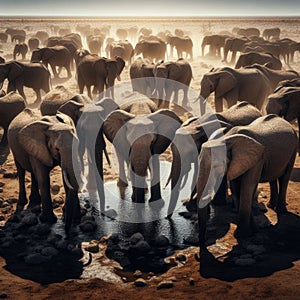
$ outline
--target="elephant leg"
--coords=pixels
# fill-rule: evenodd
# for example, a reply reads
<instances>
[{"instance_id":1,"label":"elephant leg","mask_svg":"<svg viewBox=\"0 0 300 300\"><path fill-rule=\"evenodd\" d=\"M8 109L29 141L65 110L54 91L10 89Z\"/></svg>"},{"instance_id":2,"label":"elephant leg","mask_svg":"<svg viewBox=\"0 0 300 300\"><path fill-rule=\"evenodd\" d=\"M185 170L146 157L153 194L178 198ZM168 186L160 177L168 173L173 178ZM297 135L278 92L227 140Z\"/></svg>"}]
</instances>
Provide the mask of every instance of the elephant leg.
<instances>
[{"instance_id":1,"label":"elephant leg","mask_svg":"<svg viewBox=\"0 0 300 300\"><path fill-rule=\"evenodd\" d=\"M218 112L222 112L223 110L223 97L216 97L215 95L215 111Z\"/></svg>"},{"instance_id":2,"label":"elephant leg","mask_svg":"<svg viewBox=\"0 0 300 300\"><path fill-rule=\"evenodd\" d=\"M55 78L59 78L56 68L57 67L53 64L50 64L54 77Z\"/></svg>"},{"instance_id":3,"label":"elephant leg","mask_svg":"<svg viewBox=\"0 0 300 300\"><path fill-rule=\"evenodd\" d=\"M72 76L70 66L70 62L69 64L65 66L65 68L67 72L68 75L66 76L69 78L73 77Z\"/></svg>"},{"instance_id":4,"label":"elephant leg","mask_svg":"<svg viewBox=\"0 0 300 300\"><path fill-rule=\"evenodd\" d=\"M37 96L37 98L35 102L36 104L40 104L41 102L41 96L40 89L34 89L35 92Z\"/></svg>"},{"instance_id":5,"label":"elephant leg","mask_svg":"<svg viewBox=\"0 0 300 300\"><path fill-rule=\"evenodd\" d=\"M237 210L239 209L240 197L240 180L239 178L230 182L230 186L232 201L232 207L233 207Z\"/></svg>"},{"instance_id":6,"label":"elephant leg","mask_svg":"<svg viewBox=\"0 0 300 300\"><path fill-rule=\"evenodd\" d=\"M176 87L174 90L174 94L173 101L174 103L178 104L178 90Z\"/></svg>"},{"instance_id":7,"label":"elephant leg","mask_svg":"<svg viewBox=\"0 0 300 300\"><path fill-rule=\"evenodd\" d=\"M97 188L98 190L98 194L100 201L100 211L103 213L105 210L105 195L104 191L103 172L103 152L102 148L101 151L98 146L96 151L100 153L95 153L95 160L98 173L98 177L97 175L95 175Z\"/></svg>"},{"instance_id":8,"label":"elephant leg","mask_svg":"<svg viewBox=\"0 0 300 300\"><path fill-rule=\"evenodd\" d=\"M212 203L215 205L226 205L227 187L227 179L225 175L222 180L221 184L215 195Z\"/></svg>"},{"instance_id":9,"label":"elephant leg","mask_svg":"<svg viewBox=\"0 0 300 300\"><path fill-rule=\"evenodd\" d=\"M87 86L87 90L88 96L92 99L93 99L91 91L91 85L87 85L86 88Z\"/></svg>"},{"instance_id":10,"label":"elephant leg","mask_svg":"<svg viewBox=\"0 0 300 300\"><path fill-rule=\"evenodd\" d=\"M188 106L188 88L187 86L183 88L183 98L182 103L184 106Z\"/></svg>"},{"instance_id":11,"label":"elephant leg","mask_svg":"<svg viewBox=\"0 0 300 300\"><path fill-rule=\"evenodd\" d=\"M31 175L31 193L29 197L30 200L29 207L33 207L41 204L41 197L39 192L38 183L36 178L34 174L32 172Z\"/></svg>"},{"instance_id":12,"label":"elephant leg","mask_svg":"<svg viewBox=\"0 0 300 300\"><path fill-rule=\"evenodd\" d=\"M298 147L298 154L300 157L300 135L299 133ZM297 118L298 126L298 131L300 134L300 117Z\"/></svg>"},{"instance_id":13,"label":"elephant leg","mask_svg":"<svg viewBox=\"0 0 300 300\"><path fill-rule=\"evenodd\" d=\"M207 205L203 208L198 208L198 217L199 235L199 242L200 248L206 248L205 241L206 243L206 232L207 222L209 218L209 205ZM199 201L197 197L197 203Z\"/></svg>"},{"instance_id":14,"label":"elephant leg","mask_svg":"<svg viewBox=\"0 0 300 300\"><path fill-rule=\"evenodd\" d=\"M267 205L269 208L274 209L276 208L278 201L278 187L277 180L273 180L275 181L270 182L270 190L271 194L270 199Z\"/></svg>"},{"instance_id":15,"label":"elephant leg","mask_svg":"<svg viewBox=\"0 0 300 300\"><path fill-rule=\"evenodd\" d=\"M19 182L19 193L17 205L17 211L22 210L27 203L26 193L25 182L25 171L17 161L15 161Z\"/></svg>"},{"instance_id":16,"label":"elephant leg","mask_svg":"<svg viewBox=\"0 0 300 300\"><path fill-rule=\"evenodd\" d=\"M161 195L160 180L160 172L159 155L155 154L152 156L151 171L151 197L149 201L150 202L151 202L162 199Z\"/></svg>"},{"instance_id":17,"label":"elephant leg","mask_svg":"<svg viewBox=\"0 0 300 300\"><path fill-rule=\"evenodd\" d=\"M236 60L236 56L237 52L235 51L232 52L231 60L231 64L234 64Z\"/></svg>"}]
</instances>

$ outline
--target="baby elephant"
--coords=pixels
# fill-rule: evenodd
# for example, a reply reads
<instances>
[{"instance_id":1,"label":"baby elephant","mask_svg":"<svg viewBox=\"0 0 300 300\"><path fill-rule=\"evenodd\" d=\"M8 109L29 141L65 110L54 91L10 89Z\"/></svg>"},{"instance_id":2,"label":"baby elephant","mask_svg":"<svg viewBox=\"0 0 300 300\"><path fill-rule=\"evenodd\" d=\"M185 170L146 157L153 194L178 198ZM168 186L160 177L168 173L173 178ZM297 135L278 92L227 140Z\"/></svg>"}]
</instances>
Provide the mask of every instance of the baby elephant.
<instances>
[{"instance_id":1,"label":"baby elephant","mask_svg":"<svg viewBox=\"0 0 300 300\"><path fill-rule=\"evenodd\" d=\"M252 231L250 226L252 202L259 183L266 182L270 182L271 192L271 198L268 206L276 210L277 213L281 213L286 212L286 193L289 180L295 159L297 147L297 135L292 126L285 120L275 115L268 115L257 119L247 126L237 126L228 131L223 137L214 140L210 140L203 144L199 159L199 166L200 170L197 187L197 193L199 225L199 235L200 247L205 247L205 238L207 215L207 208L215 193L216 186L225 173L230 184L231 190L233 195L239 204L237 229L235 233L235 237L242 237L249 236Z\"/></svg>"}]
</instances>

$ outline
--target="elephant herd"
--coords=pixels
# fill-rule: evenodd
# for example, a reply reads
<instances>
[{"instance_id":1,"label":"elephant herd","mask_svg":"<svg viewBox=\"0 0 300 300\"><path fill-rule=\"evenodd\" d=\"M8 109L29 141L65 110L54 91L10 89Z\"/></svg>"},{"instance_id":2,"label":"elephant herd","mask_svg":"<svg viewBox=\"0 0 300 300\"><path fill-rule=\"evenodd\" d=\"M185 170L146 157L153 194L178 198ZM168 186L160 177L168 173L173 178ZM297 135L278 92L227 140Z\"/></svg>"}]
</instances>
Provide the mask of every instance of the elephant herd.
<instances>
[{"instance_id":1,"label":"elephant herd","mask_svg":"<svg viewBox=\"0 0 300 300\"><path fill-rule=\"evenodd\" d=\"M203 75L200 84L199 102L201 114L185 120L167 105L174 92L173 101L178 104L178 91L183 90L182 106L189 107L188 91L193 75L192 68L188 60L193 58L192 40L178 29L175 35L163 32L154 37L151 31L144 27L139 32L142 36L133 48L128 42L111 40L107 47L110 58L102 57L95 42L88 50L83 47L81 36L88 37L89 42L98 41L102 50L103 37L108 35L110 28L102 28L99 32L90 26L76 26L77 33L62 31L62 36L48 36L41 31L35 35L46 44L44 48L32 49L31 63L26 63L15 60L0 64L0 80L2 89L4 80L8 78L8 87L0 99L0 122L4 132L0 147L8 145L12 152L17 170L19 182L19 194L16 211L23 210L27 203L29 208L41 206L40 222L54 223L57 219L53 211L50 189L50 171L57 166L61 167L66 199L64 209L65 230L68 234L72 225L79 223L81 215L78 194L81 190L85 167L84 156L88 161L88 181L95 181L100 201L100 211L105 215L105 199L103 169L104 154L109 162L106 146L107 140L116 150L119 168L117 185L122 199L130 178L132 186L132 202L145 203L148 186L146 178L150 173L149 202L164 205L161 193L159 156L170 146L172 162L169 180L171 184L171 194L166 217L172 218L181 190L191 169L193 173L187 209L198 211L200 248L206 246L206 225L209 217L208 208L210 204L224 204L229 187L238 213L238 225L234 236L241 238L251 235L255 229L252 218L252 208L259 183L270 182L271 197L268 206L280 214L286 212L286 193L300 141L290 121L297 119L300 127L300 75L294 70L283 70L278 56L270 51L262 52L252 50L240 56L235 68L224 66L213 69ZM205 35L202 45L202 52L210 44L210 54L221 56L221 48L224 47L224 60L228 44L238 41L252 48L254 42L269 45L279 43L280 30L264 30L264 43L259 38L260 32L251 28L247 30L235 30L241 37L215 37L216 43ZM114 92L115 79L119 80L127 62L132 86L132 92L124 98L125 104L116 103ZM50 88L49 64L54 77L58 78L63 67L69 79L73 69L76 73L78 93L72 93L61 86ZM37 96L38 109L30 109L24 93L23 87L32 88ZM176 61L159 61L165 59L167 44L170 50L176 49L179 57ZM25 171L31 174L31 188L28 205L25 184ZM117 37L137 36L138 28L116 32ZM207 112L208 97L214 92L215 113ZM131 62L134 53L144 55ZM40 89L46 93L42 100ZM22 31L14 34L25 36ZM222 106L225 98L227 109ZM98 95L93 101L93 93ZM184 51L187 58L182 58Z\"/></svg>"}]
</instances>

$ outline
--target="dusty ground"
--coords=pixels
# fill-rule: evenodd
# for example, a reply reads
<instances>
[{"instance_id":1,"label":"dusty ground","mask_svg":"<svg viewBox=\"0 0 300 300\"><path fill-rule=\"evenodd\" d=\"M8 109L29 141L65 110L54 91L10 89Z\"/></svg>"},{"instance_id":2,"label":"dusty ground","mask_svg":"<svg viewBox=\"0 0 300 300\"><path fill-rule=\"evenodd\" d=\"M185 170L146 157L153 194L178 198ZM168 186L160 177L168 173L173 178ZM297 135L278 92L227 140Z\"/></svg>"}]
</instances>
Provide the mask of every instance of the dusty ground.
<instances>
[{"instance_id":1,"label":"dusty ground","mask_svg":"<svg viewBox=\"0 0 300 300\"><path fill-rule=\"evenodd\" d=\"M141 288L135 287L133 283L110 283L96 278L92 279L67 279L62 282L43 285L38 282L24 279L9 270L8 263L4 258L0 257L0 298L21 299L190 299L299 299L300 289L300 241L299 237L300 219L299 195L300 191L300 158L297 157L287 196L289 214L282 219L277 226L265 229L264 233L266 238L256 243L264 246L267 250L258 262L250 267L237 267L231 262L237 242L233 237L234 223L227 224L226 235L217 240L210 248L212 255L203 254L200 264L194 259L194 254L199 252L199 248L195 247L180 251L186 255L187 260L170 269L167 273L147 279L147 286ZM192 36L195 42L195 59L191 63L193 70L192 88L198 91L201 76L213 66L216 67L224 65L218 60L208 60L201 58L199 46L203 33L208 31L215 32L222 30L231 30L234 26L247 27L254 25L260 28L279 26L283 29L283 36L299 40L299 24L297 20L287 21L251 20L247 22L236 20L221 22L217 20L201 22L186 22L164 21L152 24L149 20L136 24L140 26L153 26L155 30L172 29L176 27L187 30ZM3 200L13 202L18 196L18 185L17 178L4 178L2 174L7 173L14 175L15 169L11 153L7 160L1 167L0 181L2 186L0 195ZM11 22L7 21L1 23L3 31L7 26L29 26L30 32L48 28L48 22L35 22L23 20ZM0 209L0 224L2 227L14 210L14 204ZM259 202L266 204L269 196L269 186L263 183L260 188ZM71 90L77 90L76 82L74 77L69 80L62 79L58 82L53 82L53 86L60 83ZM51 179L52 183L62 187L60 169L54 169ZM157 290L158 283L166 279L173 280L174 288ZM11 57L12 45L2 45L3 55L8 61ZM275 213L268 210L265 215L274 226L278 221ZM113 180L115 176L106 164L105 171L105 180ZM296 57L296 63L291 66L296 70L300 72L300 60ZM34 100L32 91L25 89L29 102ZM64 195L61 189L52 195L56 199ZM122 74L122 80L129 79L127 67ZM58 207L55 211L60 216L62 208ZM117 25L111 20L113 33ZM164 156L170 160L170 151ZM102 256L108 265L112 263ZM61 22L62 27L69 25ZM93 21L93 25L97 27L97 22ZM32 271L28 268L24 273ZM131 274L126 274L129 279Z\"/></svg>"}]
</instances>

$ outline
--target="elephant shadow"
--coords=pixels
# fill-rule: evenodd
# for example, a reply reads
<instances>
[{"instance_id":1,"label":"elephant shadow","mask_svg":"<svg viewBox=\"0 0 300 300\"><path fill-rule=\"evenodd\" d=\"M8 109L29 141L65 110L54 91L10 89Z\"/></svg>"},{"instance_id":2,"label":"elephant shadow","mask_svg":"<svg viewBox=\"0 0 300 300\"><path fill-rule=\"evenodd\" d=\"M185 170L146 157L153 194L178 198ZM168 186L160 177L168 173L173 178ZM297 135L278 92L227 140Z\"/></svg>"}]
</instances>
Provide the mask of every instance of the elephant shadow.
<instances>
[{"instance_id":1,"label":"elephant shadow","mask_svg":"<svg viewBox=\"0 0 300 300\"><path fill-rule=\"evenodd\" d=\"M229 282L245 278L254 277L264 277L269 276L275 272L293 267L293 262L300 259L300 244L297 238L300 234L300 217L292 213L287 213L278 216L278 223L259 230L254 236L242 240L238 240L238 244L233 247L228 253L217 257L206 248L200 249L200 257L195 257L200 263L199 273L203 278L215 278Z\"/></svg>"}]
</instances>

